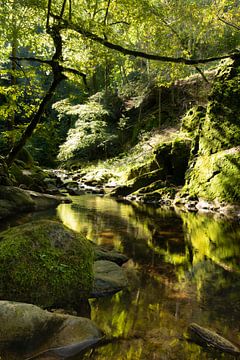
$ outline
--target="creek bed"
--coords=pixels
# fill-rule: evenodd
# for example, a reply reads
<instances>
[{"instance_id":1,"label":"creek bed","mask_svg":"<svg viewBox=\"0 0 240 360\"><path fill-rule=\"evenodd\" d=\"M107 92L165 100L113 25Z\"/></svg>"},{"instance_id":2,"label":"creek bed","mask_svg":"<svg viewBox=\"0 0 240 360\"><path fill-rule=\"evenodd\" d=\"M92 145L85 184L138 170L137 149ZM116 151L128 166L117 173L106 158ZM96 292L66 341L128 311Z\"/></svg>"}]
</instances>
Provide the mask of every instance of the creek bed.
<instances>
[{"instance_id":1,"label":"creek bed","mask_svg":"<svg viewBox=\"0 0 240 360\"><path fill-rule=\"evenodd\" d=\"M188 325L193 322L218 332L236 344L240 344L240 334L239 329L240 317L240 224L236 221L231 221L225 218L215 218L209 215L188 213L177 213L170 209L161 209L135 203L130 204L122 203L110 198L90 195L72 197L73 203L60 205L57 210L26 215L13 221L17 224L39 218L58 218L71 229L81 232L89 239L109 249L115 248L128 256L130 260L124 265L129 275L130 283L129 288L111 297L91 300L91 317L108 335L119 339L112 343L98 348L74 359L120 360L161 359L234 359L230 354L223 354L187 341L185 337ZM3 226L14 224L12 220Z\"/></svg>"}]
</instances>

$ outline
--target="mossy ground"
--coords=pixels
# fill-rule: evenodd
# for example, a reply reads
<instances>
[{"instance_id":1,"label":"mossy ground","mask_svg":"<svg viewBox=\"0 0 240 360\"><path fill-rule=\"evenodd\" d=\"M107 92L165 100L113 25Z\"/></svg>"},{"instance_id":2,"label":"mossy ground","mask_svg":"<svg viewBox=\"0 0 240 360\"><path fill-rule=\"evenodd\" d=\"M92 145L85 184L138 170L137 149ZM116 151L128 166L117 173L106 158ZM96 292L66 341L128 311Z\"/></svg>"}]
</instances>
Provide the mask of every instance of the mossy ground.
<instances>
[{"instance_id":1,"label":"mossy ground","mask_svg":"<svg viewBox=\"0 0 240 360\"><path fill-rule=\"evenodd\" d=\"M93 252L92 247L86 239L66 228L61 224L57 222L45 220L31 223L12 228L0 234L0 295L1 299L11 300L32 303L46 307L71 305L76 307L81 297L85 297L91 291L93 276L92 272L93 256Z\"/></svg>"}]
</instances>

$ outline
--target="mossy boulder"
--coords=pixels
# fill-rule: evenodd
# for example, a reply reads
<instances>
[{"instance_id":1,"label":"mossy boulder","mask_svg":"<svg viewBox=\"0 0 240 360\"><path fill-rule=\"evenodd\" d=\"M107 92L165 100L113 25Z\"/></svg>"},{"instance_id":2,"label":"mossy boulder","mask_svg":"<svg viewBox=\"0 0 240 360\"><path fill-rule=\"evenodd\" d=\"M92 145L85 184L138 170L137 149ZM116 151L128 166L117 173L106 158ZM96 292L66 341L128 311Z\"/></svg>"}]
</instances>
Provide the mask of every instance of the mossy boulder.
<instances>
[{"instance_id":1,"label":"mossy boulder","mask_svg":"<svg viewBox=\"0 0 240 360\"><path fill-rule=\"evenodd\" d=\"M158 164L154 158L145 163L140 165L136 165L133 167L131 169L128 175L128 180L131 180L142 175L158 169L159 168Z\"/></svg>"},{"instance_id":2,"label":"mossy boulder","mask_svg":"<svg viewBox=\"0 0 240 360\"><path fill-rule=\"evenodd\" d=\"M17 155L17 161L19 160L24 163L26 167L30 167L34 165L34 160L32 156L28 150L26 149L28 148L23 147Z\"/></svg>"},{"instance_id":3,"label":"mossy boulder","mask_svg":"<svg viewBox=\"0 0 240 360\"><path fill-rule=\"evenodd\" d=\"M86 297L91 290L92 286L93 276L92 268L93 262L93 250L91 244L83 237L68 229L60 223L53 221L45 220L41 220L12 228L0 234L0 298L2 299L34 303L45 307L56 306L69 306L77 307L80 299Z\"/></svg>"},{"instance_id":4,"label":"mossy boulder","mask_svg":"<svg viewBox=\"0 0 240 360\"><path fill-rule=\"evenodd\" d=\"M36 191L44 192L46 191L47 193L47 185L45 181L47 177L47 173L44 172L41 168L37 166L32 164L32 166L30 167L21 161L17 161L12 164L12 165L9 172L12 179L15 183L15 184L19 186L23 186L23 185L28 189Z\"/></svg>"},{"instance_id":5,"label":"mossy boulder","mask_svg":"<svg viewBox=\"0 0 240 360\"><path fill-rule=\"evenodd\" d=\"M12 185L12 183L9 177L8 168L5 162L4 157L0 156L0 185Z\"/></svg>"},{"instance_id":6,"label":"mossy boulder","mask_svg":"<svg viewBox=\"0 0 240 360\"><path fill-rule=\"evenodd\" d=\"M240 182L240 147L236 147L231 149L219 152L212 155L203 155L198 157L194 167L189 173L187 182L180 194L192 198L201 198L210 201L216 201L236 204L240 202L240 190L239 186Z\"/></svg>"}]
</instances>

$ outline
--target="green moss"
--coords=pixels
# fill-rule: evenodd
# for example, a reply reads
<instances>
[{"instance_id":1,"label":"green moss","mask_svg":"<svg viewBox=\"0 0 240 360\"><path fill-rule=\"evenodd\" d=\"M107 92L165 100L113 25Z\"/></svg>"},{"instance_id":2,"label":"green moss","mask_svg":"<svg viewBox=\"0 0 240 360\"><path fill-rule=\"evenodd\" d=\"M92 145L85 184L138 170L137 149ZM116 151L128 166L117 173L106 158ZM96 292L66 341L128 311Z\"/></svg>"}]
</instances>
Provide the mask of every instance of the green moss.
<instances>
[{"instance_id":1,"label":"green moss","mask_svg":"<svg viewBox=\"0 0 240 360\"><path fill-rule=\"evenodd\" d=\"M132 180L132 179L140 176L144 174L158 169L158 165L156 161L152 158L151 158L145 163L140 165L136 165L131 168L128 175L128 180Z\"/></svg>"},{"instance_id":2,"label":"green moss","mask_svg":"<svg viewBox=\"0 0 240 360\"><path fill-rule=\"evenodd\" d=\"M42 191L46 189L46 185L44 181L44 180L47 176L47 174L39 167L33 164L26 167L26 164L21 161L18 160L14 162L9 170L10 176L13 181L18 185L22 185L23 184L29 189L42 192Z\"/></svg>"},{"instance_id":3,"label":"green moss","mask_svg":"<svg viewBox=\"0 0 240 360\"><path fill-rule=\"evenodd\" d=\"M141 199L142 199L143 202L165 202L171 200L173 200L176 194L177 190L177 188L172 186L173 187L163 187L155 191L149 192L144 194Z\"/></svg>"},{"instance_id":4,"label":"green moss","mask_svg":"<svg viewBox=\"0 0 240 360\"><path fill-rule=\"evenodd\" d=\"M31 166L29 167L33 166L34 162L33 158L30 153L26 148L22 148L20 152L18 153L17 158L18 160L22 161L25 165L26 166Z\"/></svg>"},{"instance_id":5,"label":"green moss","mask_svg":"<svg viewBox=\"0 0 240 360\"><path fill-rule=\"evenodd\" d=\"M201 123L203 118L204 118L206 113L206 109L204 107L200 106L194 106L188 111L187 112L182 119L181 124L181 130L182 132L186 132L194 136L194 135L199 127Z\"/></svg>"},{"instance_id":6,"label":"green moss","mask_svg":"<svg viewBox=\"0 0 240 360\"><path fill-rule=\"evenodd\" d=\"M78 304L80 298L86 296L91 289L92 285L92 272L93 254L92 247L89 242L79 235L66 228L61 224L56 222L43 220L16 227L1 233L0 250L0 298L4 299L25 302L29 302L46 307L55 305L62 306L69 304L73 306Z\"/></svg>"},{"instance_id":7,"label":"green moss","mask_svg":"<svg viewBox=\"0 0 240 360\"><path fill-rule=\"evenodd\" d=\"M155 191L166 187L167 185L167 183L169 188L170 183L169 185L167 182L168 181L159 180L154 182L149 185L139 189L133 194L139 195L137 194L142 194L151 193Z\"/></svg>"},{"instance_id":8,"label":"green moss","mask_svg":"<svg viewBox=\"0 0 240 360\"><path fill-rule=\"evenodd\" d=\"M214 84L208 105L206 117L203 125L199 142L199 147L202 154L210 154L239 145L240 133L240 109L239 105L240 91L240 76L235 68L235 76L229 78L226 74L218 77Z\"/></svg>"},{"instance_id":9,"label":"green moss","mask_svg":"<svg viewBox=\"0 0 240 360\"><path fill-rule=\"evenodd\" d=\"M239 187L240 179L240 157L239 148L233 148L226 151L222 151L209 156L207 155L199 156L193 169L189 174L187 182L181 193L186 195L186 193L192 197L202 198L211 201L217 200L221 202L236 203L240 202L240 191Z\"/></svg>"},{"instance_id":10,"label":"green moss","mask_svg":"<svg viewBox=\"0 0 240 360\"><path fill-rule=\"evenodd\" d=\"M117 187L111 194L111 196L126 196L138 190L139 189L149 185L154 182L157 181L162 178L164 179L165 178L165 174L163 170L159 169L160 170L155 170L151 172L144 174L129 181L128 181L126 185Z\"/></svg>"}]
</instances>

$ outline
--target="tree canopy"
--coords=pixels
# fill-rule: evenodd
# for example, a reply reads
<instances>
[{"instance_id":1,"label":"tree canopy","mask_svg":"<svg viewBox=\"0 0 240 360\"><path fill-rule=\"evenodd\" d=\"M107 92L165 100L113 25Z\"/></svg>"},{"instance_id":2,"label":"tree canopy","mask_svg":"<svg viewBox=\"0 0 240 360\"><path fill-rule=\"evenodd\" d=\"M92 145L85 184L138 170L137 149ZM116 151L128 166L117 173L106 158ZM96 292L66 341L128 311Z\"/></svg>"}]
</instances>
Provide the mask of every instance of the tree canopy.
<instances>
[{"instance_id":1,"label":"tree canopy","mask_svg":"<svg viewBox=\"0 0 240 360\"><path fill-rule=\"evenodd\" d=\"M150 81L154 79L160 82L168 82L197 70L202 73L215 61L231 56L238 56L238 48L240 41L239 24L239 1L235 0L196 1L148 0L78 0L7 0L1 2L0 17L1 21L0 34L1 55L0 70L0 103L1 127L5 130L19 129L8 141L8 149L12 148L7 161L11 163L16 154L36 128L47 106L55 94L57 86L66 79L78 86L80 93L93 93L103 88L115 88L128 81L130 74L144 76Z\"/></svg>"}]
</instances>

